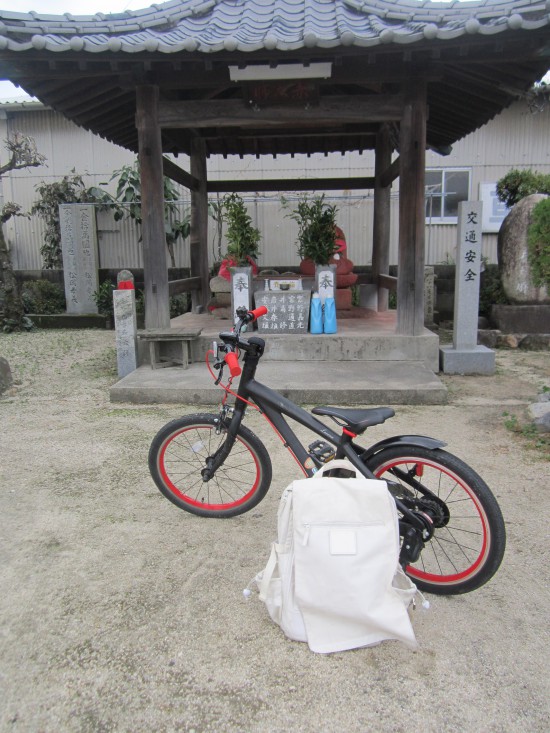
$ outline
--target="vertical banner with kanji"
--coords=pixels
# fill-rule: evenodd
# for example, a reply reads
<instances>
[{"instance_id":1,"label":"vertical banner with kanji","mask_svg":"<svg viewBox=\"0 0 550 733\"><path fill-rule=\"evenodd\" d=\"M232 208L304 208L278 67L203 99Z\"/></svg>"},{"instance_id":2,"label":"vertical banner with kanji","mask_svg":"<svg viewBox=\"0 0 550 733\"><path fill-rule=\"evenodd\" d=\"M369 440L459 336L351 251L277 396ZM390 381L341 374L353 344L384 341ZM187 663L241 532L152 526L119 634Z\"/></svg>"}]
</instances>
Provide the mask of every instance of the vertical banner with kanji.
<instances>
[{"instance_id":1,"label":"vertical banner with kanji","mask_svg":"<svg viewBox=\"0 0 550 733\"><path fill-rule=\"evenodd\" d=\"M479 201L459 202L458 209L458 240L456 256L456 263L453 340L455 349L460 350L475 349L477 345L479 298L481 267L482 225L482 203Z\"/></svg>"},{"instance_id":2,"label":"vertical banner with kanji","mask_svg":"<svg viewBox=\"0 0 550 733\"><path fill-rule=\"evenodd\" d=\"M238 319L236 312L237 308L244 306L247 310L251 310L252 296L252 267L230 267L231 279L231 293L233 321L236 325Z\"/></svg>"}]
</instances>

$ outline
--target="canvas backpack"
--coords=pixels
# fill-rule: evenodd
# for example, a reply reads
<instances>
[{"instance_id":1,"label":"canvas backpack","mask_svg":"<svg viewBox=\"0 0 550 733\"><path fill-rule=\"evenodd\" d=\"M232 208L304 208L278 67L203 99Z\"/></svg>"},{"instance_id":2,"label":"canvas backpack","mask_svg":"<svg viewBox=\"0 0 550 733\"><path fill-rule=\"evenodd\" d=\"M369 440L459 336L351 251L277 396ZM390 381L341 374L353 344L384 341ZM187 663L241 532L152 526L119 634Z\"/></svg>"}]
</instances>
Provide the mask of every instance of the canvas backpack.
<instances>
[{"instance_id":1,"label":"canvas backpack","mask_svg":"<svg viewBox=\"0 0 550 733\"><path fill-rule=\"evenodd\" d=\"M295 481L283 491L278 510L278 534L266 566L253 580L271 617L291 640L307 642L313 652L327 653L376 644L387 639L400 640L413 648L417 644L407 610L417 592L416 587L403 572L399 564L399 532L396 506L385 481L369 480L359 474L348 460L333 460L311 478ZM355 474L355 478L328 477L323 474L341 467Z\"/></svg>"}]
</instances>

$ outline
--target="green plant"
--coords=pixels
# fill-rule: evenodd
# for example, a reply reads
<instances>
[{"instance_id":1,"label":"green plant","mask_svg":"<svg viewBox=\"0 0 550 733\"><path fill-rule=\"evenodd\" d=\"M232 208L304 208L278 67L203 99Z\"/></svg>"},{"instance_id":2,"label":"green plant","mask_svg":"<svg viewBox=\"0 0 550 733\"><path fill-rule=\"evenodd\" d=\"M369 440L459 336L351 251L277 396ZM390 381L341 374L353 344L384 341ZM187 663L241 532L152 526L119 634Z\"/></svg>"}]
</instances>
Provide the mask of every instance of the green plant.
<instances>
[{"instance_id":1,"label":"green plant","mask_svg":"<svg viewBox=\"0 0 550 733\"><path fill-rule=\"evenodd\" d=\"M337 206L326 204L324 194L310 199L306 195L300 199L297 206L288 216L298 224L297 252L301 259L311 259L315 264L327 265L334 252L336 236L336 222ZM283 206L287 207L288 203L283 199Z\"/></svg>"},{"instance_id":2,"label":"green plant","mask_svg":"<svg viewBox=\"0 0 550 733\"><path fill-rule=\"evenodd\" d=\"M25 316L19 286L15 274L11 257L11 253L3 233L3 226L12 216L21 216L21 208L19 204L7 201L0 208L0 281L3 290L2 317L1 323L4 331L23 330L29 330L30 321ZM9 171L41 166L45 161L45 157L38 152L33 138L14 131L4 143L9 155L8 161L0 166L0 179Z\"/></svg>"},{"instance_id":3,"label":"green plant","mask_svg":"<svg viewBox=\"0 0 550 733\"><path fill-rule=\"evenodd\" d=\"M525 423L520 422L517 416L503 411L504 423L504 427L511 432L523 439L525 446L530 449L538 451L540 453L543 460L550 460L550 435L539 433L535 424L531 422Z\"/></svg>"},{"instance_id":4,"label":"green plant","mask_svg":"<svg viewBox=\"0 0 550 733\"><path fill-rule=\"evenodd\" d=\"M132 166L127 165L120 169L113 172L110 181L117 180L116 192L114 197L102 189L92 189L97 196L113 210L115 221L121 220L126 214L133 219L136 225L141 226L142 222L141 199L141 182L139 165L137 161ZM190 212L186 212L182 219L178 218L179 214L178 207L176 203L179 199L179 193L170 178L163 177L164 193L165 237L171 260L171 266L176 268L174 245L179 237L186 238L190 235Z\"/></svg>"},{"instance_id":5,"label":"green plant","mask_svg":"<svg viewBox=\"0 0 550 733\"><path fill-rule=\"evenodd\" d=\"M209 201L208 206L208 213L215 223L215 230L212 242L212 250L214 262L214 272L217 273L219 269L219 266L223 259L222 247L223 233L223 202L219 197L219 192L215 201Z\"/></svg>"},{"instance_id":6,"label":"green plant","mask_svg":"<svg viewBox=\"0 0 550 733\"><path fill-rule=\"evenodd\" d=\"M92 295L98 308L99 314L112 318L114 314L113 303L113 291L115 287L110 280L105 280Z\"/></svg>"},{"instance_id":7,"label":"green plant","mask_svg":"<svg viewBox=\"0 0 550 733\"><path fill-rule=\"evenodd\" d=\"M491 307L496 304L509 304L509 300L505 293L503 288L499 269L497 265L489 265L485 260L485 268L481 275L479 299L479 315L489 318L491 314Z\"/></svg>"},{"instance_id":8,"label":"green plant","mask_svg":"<svg viewBox=\"0 0 550 733\"><path fill-rule=\"evenodd\" d=\"M96 203L105 204L105 193L95 187L87 188L84 183L82 176L73 169L70 175L65 175L61 180L50 183L41 182L35 188L39 195L39 199L31 206L31 214L36 214L45 221L44 242L40 250L43 260L44 269L62 268L61 233L59 214L59 206L63 204L78 203Z\"/></svg>"},{"instance_id":9,"label":"green plant","mask_svg":"<svg viewBox=\"0 0 550 733\"><path fill-rule=\"evenodd\" d=\"M546 287L550 293L550 197L538 202L533 209L531 222L529 226L527 235L528 247L528 256L533 284L537 287Z\"/></svg>"},{"instance_id":10,"label":"green plant","mask_svg":"<svg viewBox=\"0 0 550 733\"><path fill-rule=\"evenodd\" d=\"M22 290L22 296L25 313L46 314L55 314L64 312L66 309L66 302L63 288L57 284L46 280L37 280L24 283Z\"/></svg>"},{"instance_id":11,"label":"green plant","mask_svg":"<svg viewBox=\"0 0 550 733\"><path fill-rule=\"evenodd\" d=\"M508 173L497 182L496 187L497 198L504 203L510 208L523 198L534 193L545 193L550 194L550 175L539 173L530 169L521 170L515 169L511 169Z\"/></svg>"},{"instance_id":12,"label":"green plant","mask_svg":"<svg viewBox=\"0 0 550 733\"><path fill-rule=\"evenodd\" d=\"M30 331L34 329L34 324L27 316L23 316L20 320L9 318L4 318L2 321L2 331L6 333L11 333L15 331Z\"/></svg>"},{"instance_id":13,"label":"green plant","mask_svg":"<svg viewBox=\"0 0 550 733\"><path fill-rule=\"evenodd\" d=\"M189 293L183 293L170 297L169 302L170 314L170 318L174 318L187 312L190 310L190 300Z\"/></svg>"},{"instance_id":14,"label":"green plant","mask_svg":"<svg viewBox=\"0 0 550 733\"><path fill-rule=\"evenodd\" d=\"M259 230L253 226L251 218L245 206L243 199L236 193L226 195L222 201L223 212L222 216L227 225L226 234L227 246L226 251L229 258L233 260L240 266L249 264L249 259L256 260L259 254L258 246L261 236Z\"/></svg>"}]
</instances>

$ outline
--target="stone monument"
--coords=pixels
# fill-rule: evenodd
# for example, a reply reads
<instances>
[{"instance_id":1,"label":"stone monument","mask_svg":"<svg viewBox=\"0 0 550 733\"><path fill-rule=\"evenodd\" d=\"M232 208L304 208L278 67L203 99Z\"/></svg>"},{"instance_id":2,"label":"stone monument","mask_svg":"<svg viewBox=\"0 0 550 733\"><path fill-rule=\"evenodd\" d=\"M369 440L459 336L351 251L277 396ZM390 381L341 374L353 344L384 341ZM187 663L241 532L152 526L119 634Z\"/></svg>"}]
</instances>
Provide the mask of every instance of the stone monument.
<instances>
[{"instance_id":1,"label":"stone monument","mask_svg":"<svg viewBox=\"0 0 550 733\"><path fill-rule=\"evenodd\" d=\"M13 384L13 379L10 366L8 362L4 357L0 357L0 394L8 390Z\"/></svg>"},{"instance_id":2,"label":"stone monument","mask_svg":"<svg viewBox=\"0 0 550 733\"><path fill-rule=\"evenodd\" d=\"M132 273L127 270L121 270L117 277L118 289L113 291L113 298L118 375L122 378L137 369L137 329L134 279Z\"/></svg>"},{"instance_id":3,"label":"stone monument","mask_svg":"<svg viewBox=\"0 0 550 733\"><path fill-rule=\"evenodd\" d=\"M492 305L491 319L496 327L504 333L538 334L550 333L550 292L545 286L535 286L529 261L528 230L534 207L547 196L540 194L533 194L522 199L514 206L504 220L498 235L498 262L502 285L511 305Z\"/></svg>"},{"instance_id":4,"label":"stone monument","mask_svg":"<svg viewBox=\"0 0 550 733\"><path fill-rule=\"evenodd\" d=\"M67 312L73 314L98 314L98 308L93 296L94 292L98 289L98 250L94 207L87 204L64 204L59 207L60 213L61 240L63 263Z\"/></svg>"},{"instance_id":5,"label":"stone monument","mask_svg":"<svg viewBox=\"0 0 550 733\"><path fill-rule=\"evenodd\" d=\"M477 344L480 277L481 272L482 208L481 201L459 202L458 221L458 238L456 259L453 345L440 347L440 366L443 373L458 374L495 374L495 351Z\"/></svg>"}]
</instances>

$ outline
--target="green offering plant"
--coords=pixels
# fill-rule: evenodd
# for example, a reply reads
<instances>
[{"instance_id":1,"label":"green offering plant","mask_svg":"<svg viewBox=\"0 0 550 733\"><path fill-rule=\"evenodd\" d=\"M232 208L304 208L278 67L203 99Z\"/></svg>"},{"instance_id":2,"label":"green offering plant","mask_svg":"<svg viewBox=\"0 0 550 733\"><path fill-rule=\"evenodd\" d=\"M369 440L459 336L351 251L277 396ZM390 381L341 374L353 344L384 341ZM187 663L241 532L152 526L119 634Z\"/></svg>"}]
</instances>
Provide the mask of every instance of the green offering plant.
<instances>
[{"instance_id":1,"label":"green offering plant","mask_svg":"<svg viewBox=\"0 0 550 733\"><path fill-rule=\"evenodd\" d=\"M250 264L250 260L256 260L260 253L258 247L261 235L258 229L253 226L252 220L246 208L242 197L235 193L226 195L222 202L223 212L222 216L227 225L226 234L227 246L226 251L227 257L235 262L237 266L245 266Z\"/></svg>"},{"instance_id":2,"label":"green offering plant","mask_svg":"<svg viewBox=\"0 0 550 733\"><path fill-rule=\"evenodd\" d=\"M297 251L301 259L311 259L315 264L326 265L334 253L336 236L336 222L337 206L326 204L324 195L314 197L310 200L306 195L300 199L297 206L288 216L296 222L299 228L297 244ZM287 208L288 204L283 198L283 206Z\"/></svg>"}]
</instances>

